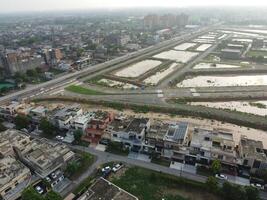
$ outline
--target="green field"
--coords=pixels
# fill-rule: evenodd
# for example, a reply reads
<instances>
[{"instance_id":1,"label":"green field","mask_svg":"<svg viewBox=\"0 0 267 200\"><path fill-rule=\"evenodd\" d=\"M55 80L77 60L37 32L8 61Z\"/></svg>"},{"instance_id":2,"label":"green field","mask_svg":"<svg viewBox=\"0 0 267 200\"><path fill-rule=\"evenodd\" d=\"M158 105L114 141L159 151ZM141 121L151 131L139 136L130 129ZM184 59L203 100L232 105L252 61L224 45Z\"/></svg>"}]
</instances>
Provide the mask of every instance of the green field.
<instances>
[{"instance_id":1,"label":"green field","mask_svg":"<svg viewBox=\"0 0 267 200\"><path fill-rule=\"evenodd\" d=\"M253 50L252 50L248 52L247 55L249 57L257 57L262 56L263 57L267 56L267 51Z\"/></svg>"},{"instance_id":2,"label":"green field","mask_svg":"<svg viewBox=\"0 0 267 200\"><path fill-rule=\"evenodd\" d=\"M168 200L207 200L205 199L214 200L220 200L217 197L207 192L204 184L197 182L165 174L142 168L137 167L133 167L126 170L125 174L118 178L113 178L111 181L123 189L131 193L136 196L141 200L159 200L163 199Z\"/></svg>"},{"instance_id":3,"label":"green field","mask_svg":"<svg viewBox=\"0 0 267 200\"><path fill-rule=\"evenodd\" d=\"M14 84L8 83L0 83L0 90L4 88L5 88L9 89L14 87Z\"/></svg>"},{"instance_id":4,"label":"green field","mask_svg":"<svg viewBox=\"0 0 267 200\"><path fill-rule=\"evenodd\" d=\"M85 88L80 86L72 85L71 85L67 87L66 86L65 90L76 93L80 94L89 95L104 95L105 93L98 91L87 88Z\"/></svg>"}]
</instances>

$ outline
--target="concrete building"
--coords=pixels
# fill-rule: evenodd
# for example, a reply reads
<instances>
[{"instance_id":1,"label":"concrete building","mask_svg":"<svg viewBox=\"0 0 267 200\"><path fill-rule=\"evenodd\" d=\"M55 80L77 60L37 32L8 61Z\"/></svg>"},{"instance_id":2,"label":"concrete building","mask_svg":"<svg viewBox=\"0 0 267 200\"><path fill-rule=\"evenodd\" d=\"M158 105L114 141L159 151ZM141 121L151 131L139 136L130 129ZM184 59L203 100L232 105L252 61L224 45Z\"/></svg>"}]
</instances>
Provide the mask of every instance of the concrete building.
<instances>
[{"instance_id":1,"label":"concrete building","mask_svg":"<svg viewBox=\"0 0 267 200\"><path fill-rule=\"evenodd\" d=\"M77 116L82 115L83 111L79 104L73 104L73 105L62 108L59 109L54 112L51 116L52 116L51 120L58 128L63 129L69 129L71 125L72 120L77 117Z\"/></svg>"},{"instance_id":2,"label":"concrete building","mask_svg":"<svg viewBox=\"0 0 267 200\"><path fill-rule=\"evenodd\" d=\"M26 187L30 184L31 174L29 169L19 161L18 161L12 156L7 156L0 153L0 196L5 200L14 200L20 197L21 193L25 187Z\"/></svg>"},{"instance_id":3,"label":"concrete building","mask_svg":"<svg viewBox=\"0 0 267 200\"><path fill-rule=\"evenodd\" d=\"M111 135L111 139L112 141L121 142L126 145L130 146L132 149L132 151L141 151L143 147L143 143L147 130L149 130L150 126L150 120L147 118L136 118L128 117L130 118L119 119L115 119L109 126L107 130Z\"/></svg>"},{"instance_id":4,"label":"concrete building","mask_svg":"<svg viewBox=\"0 0 267 200\"><path fill-rule=\"evenodd\" d=\"M222 49L221 52L221 57L227 59L239 59L242 53L243 52L239 49L231 49L227 48L229 49Z\"/></svg>"},{"instance_id":5,"label":"concrete building","mask_svg":"<svg viewBox=\"0 0 267 200\"><path fill-rule=\"evenodd\" d=\"M94 112L94 116L88 124L88 127L87 127L85 136L82 138L85 140L93 143L97 143L99 142L107 127L114 119L114 114L110 112L102 111L99 110L99 111Z\"/></svg>"},{"instance_id":6,"label":"concrete building","mask_svg":"<svg viewBox=\"0 0 267 200\"><path fill-rule=\"evenodd\" d=\"M56 170L60 168L65 168L66 164L74 158L74 153L66 146L62 144L49 142L49 141L45 139L40 139L42 140L33 140L30 146L31 146L30 151L26 152L28 153L23 153L19 150L17 153L22 161L39 176L42 178L44 178Z\"/></svg>"},{"instance_id":7,"label":"concrete building","mask_svg":"<svg viewBox=\"0 0 267 200\"><path fill-rule=\"evenodd\" d=\"M246 138L248 137L242 136L240 142L238 150L240 158L240 164L253 170L260 169L267 169L267 158L266 151L264 151L263 145L262 141L257 141Z\"/></svg>"},{"instance_id":8,"label":"concrete building","mask_svg":"<svg viewBox=\"0 0 267 200\"><path fill-rule=\"evenodd\" d=\"M220 160L222 164L227 166L232 167L236 166L237 162L237 155L235 149L235 144L233 138L233 134L231 133L223 132L219 130L209 130L195 128L192 138L189 142L189 146L190 154L188 156L193 162L201 164L208 165L214 160Z\"/></svg>"},{"instance_id":9,"label":"concrete building","mask_svg":"<svg viewBox=\"0 0 267 200\"><path fill-rule=\"evenodd\" d=\"M74 118L73 119L71 123L71 128L75 130L82 130L84 132L88 126L88 123L94 118L95 114L92 112L88 112L90 113L85 113Z\"/></svg>"}]
</instances>

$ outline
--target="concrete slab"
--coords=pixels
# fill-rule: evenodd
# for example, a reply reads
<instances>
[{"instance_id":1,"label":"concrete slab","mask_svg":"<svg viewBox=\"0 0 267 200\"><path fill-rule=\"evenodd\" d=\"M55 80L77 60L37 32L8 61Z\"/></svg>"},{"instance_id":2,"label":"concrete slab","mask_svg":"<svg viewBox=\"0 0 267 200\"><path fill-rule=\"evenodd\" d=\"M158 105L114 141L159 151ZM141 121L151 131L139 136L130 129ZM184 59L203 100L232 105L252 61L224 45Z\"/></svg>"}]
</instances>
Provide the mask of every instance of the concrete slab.
<instances>
[{"instance_id":1,"label":"concrete slab","mask_svg":"<svg viewBox=\"0 0 267 200\"><path fill-rule=\"evenodd\" d=\"M98 144L95 148L97 150L105 152L105 151L107 147L107 146L102 144Z\"/></svg>"},{"instance_id":2,"label":"concrete slab","mask_svg":"<svg viewBox=\"0 0 267 200\"><path fill-rule=\"evenodd\" d=\"M183 172L187 172L192 174L196 174L196 166L190 165L185 164L177 162L172 162L170 166L170 168L175 169L180 171L182 170Z\"/></svg>"},{"instance_id":3,"label":"concrete slab","mask_svg":"<svg viewBox=\"0 0 267 200\"><path fill-rule=\"evenodd\" d=\"M151 160L148 155L138 153L132 152L130 152L128 156L128 158L133 159L139 160L147 162L151 162Z\"/></svg>"}]
</instances>

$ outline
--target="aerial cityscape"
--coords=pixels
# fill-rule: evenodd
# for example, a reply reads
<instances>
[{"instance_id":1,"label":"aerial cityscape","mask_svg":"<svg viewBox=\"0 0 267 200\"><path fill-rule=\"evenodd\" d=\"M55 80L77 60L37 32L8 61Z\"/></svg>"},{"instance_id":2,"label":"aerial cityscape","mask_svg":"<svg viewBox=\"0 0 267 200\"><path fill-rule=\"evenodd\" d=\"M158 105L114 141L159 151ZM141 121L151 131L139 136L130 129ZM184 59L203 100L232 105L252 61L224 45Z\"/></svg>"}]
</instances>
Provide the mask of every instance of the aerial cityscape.
<instances>
[{"instance_id":1,"label":"aerial cityscape","mask_svg":"<svg viewBox=\"0 0 267 200\"><path fill-rule=\"evenodd\" d=\"M169 1L111 0L85 0L81 1L65 0L38 2L31 0L10 0L6 2L0 2L0 200L267 200L267 3L259 0L217 2L208 0Z\"/></svg>"}]
</instances>

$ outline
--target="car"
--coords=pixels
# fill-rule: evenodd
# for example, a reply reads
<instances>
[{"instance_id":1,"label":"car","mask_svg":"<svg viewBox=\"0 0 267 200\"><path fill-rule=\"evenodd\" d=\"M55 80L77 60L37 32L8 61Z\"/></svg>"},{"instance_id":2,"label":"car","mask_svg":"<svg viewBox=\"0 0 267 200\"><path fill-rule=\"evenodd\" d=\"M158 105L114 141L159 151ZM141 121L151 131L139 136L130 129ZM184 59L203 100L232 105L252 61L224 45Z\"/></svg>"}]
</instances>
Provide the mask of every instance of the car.
<instances>
[{"instance_id":1,"label":"car","mask_svg":"<svg viewBox=\"0 0 267 200\"><path fill-rule=\"evenodd\" d=\"M64 180L64 176L62 174L61 178L60 176L58 180L60 181Z\"/></svg>"},{"instance_id":2,"label":"car","mask_svg":"<svg viewBox=\"0 0 267 200\"><path fill-rule=\"evenodd\" d=\"M64 140L64 137L59 135L58 135L56 137L57 140L62 140L60 141Z\"/></svg>"},{"instance_id":3,"label":"car","mask_svg":"<svg viewBox=\"0 0 267 200\"><path fill-rule=\"evenodd\" d=\"M45 179L47 182L51 182L51 179L49 177L45 177Z\"/></svg>"},{"instance_id":4,"label":"car","mask_svg":"<svg viewBox=\"0 0 267 200\"><path fill-rule=\"evenodd\" d=\"M120 169L124 166L120 163L117 164L116 163L112 169L113 172L116 172L120 170Z\"/></svg>"},{"instance_id":5,"label":"car","mask_svg":"<svg viewBox=\"0 0 267 200\"><path fill-rule=\"evenodd\" d=\"M220 174L216 174L215 177L221 180L227 180L228 179L226 175Z\"/></svg>"},{"instance_id":6,"label":"car","mask_svg":"<svg viewBox=\"0 0 267 200\"><path fill-rule=\"evenodd\" d=\"M57 175L54 173L52 173L51 176L53 179L56 179Z\"/></svg>"},{"instance_id":7,"label":"car","mask_svg":"<svg viewBox=\"0 0 267 200\"><path fill-rule=\"evenodd\" d=\"M260 185L262 184L256 183L251 183L250 185L255 188L259 189L260 190L264 190L264 186Z\"/></svg>"},{"instance_id":8,"label":"car","mask_svg":"<svg viewBox=\"0 0 267 200\"><path fill-rule=\"evenodd\" d=\"M45 191L39 186L36 186L35 189L39 194L41 194Z\"/></svg>"},{"instance_id":9,"label":"car","mask_svg":"<svg viewBox=\"0 0 267 200\"><path fill-rule=\"evenodd\" d=\"M111 171L111 167L109 166L105 166L107 167L102 168L102 170L101 170L103 173Z\"/></svg>"}]
</instances>

